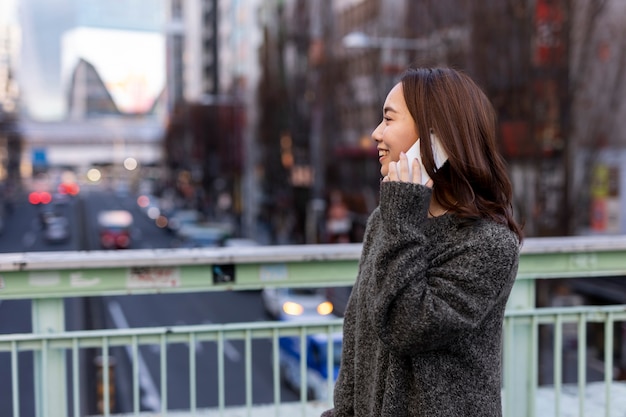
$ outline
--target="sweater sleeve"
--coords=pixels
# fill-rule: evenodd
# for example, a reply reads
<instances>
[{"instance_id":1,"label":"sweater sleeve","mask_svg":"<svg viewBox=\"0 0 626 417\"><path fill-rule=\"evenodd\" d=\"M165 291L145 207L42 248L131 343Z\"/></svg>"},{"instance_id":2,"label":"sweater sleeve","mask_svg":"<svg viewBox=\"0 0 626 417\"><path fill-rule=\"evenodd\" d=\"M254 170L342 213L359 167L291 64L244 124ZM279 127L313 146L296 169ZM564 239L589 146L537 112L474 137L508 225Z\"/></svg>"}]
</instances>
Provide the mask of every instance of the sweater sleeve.
<instances>
[{"instance_id":1,"label":"sweater sleeve","mask_svg":"<svg viewBox=\"0 0 626 417\"><path fill-rule=\"evenodd\" d=\"M430 197L429 191L413 183L382 183L381 190L381 229L380 244L375 254L374 267L373 305L376 331L382 341L391 349L403 354L420 353L445 347L478 325L482 320L502 298L508 296L518 258L519 248L517 240L507 227L486 221L464 228L461 233L455 228L440 228L433 235L425 236L423 224L426 219L424 206Z\"/></svg>"}]
</instances>

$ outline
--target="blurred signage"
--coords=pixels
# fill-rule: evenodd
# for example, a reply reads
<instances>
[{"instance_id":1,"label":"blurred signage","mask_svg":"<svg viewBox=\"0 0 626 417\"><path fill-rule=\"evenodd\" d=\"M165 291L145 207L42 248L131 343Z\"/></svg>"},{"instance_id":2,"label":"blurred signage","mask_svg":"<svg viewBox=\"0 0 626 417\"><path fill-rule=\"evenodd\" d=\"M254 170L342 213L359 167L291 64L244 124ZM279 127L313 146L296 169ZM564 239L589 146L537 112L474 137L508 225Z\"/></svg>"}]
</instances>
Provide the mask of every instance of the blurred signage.
<instances>
[{"instance_id":1,"label":"blurred signage","mask_svg":"<svg viewBox=\"0 0 626 417\"><path fill-rule=\"evenodd\" d=\"M288 279L288 270L286 264L274 264L270 265L260 265L260 275L259 277L262 282L271 281L284 281Z\"/></svg>"},{"instance_id":2,"label":"blurred signage","mask_svg":"<svg viewBox=\"0 0 626 417\"><path fill-rule=\"evenodd\" d=\"M211 269L212 269L213 284L234 283L235 281L235 268L234 264L225 264L221 265L213 265Z\"/></svg>"},{"instance_id":3,"label":"blurred signage","mask_svg":"<svg viewBox=\"0 0 626 417\"><path fill-rule=\"evenodd\" d=\"M179 268L175 267L131 267L127 279L127 288L155 288L178 287L182 284L181 283Z\"/></svg>"},{"instance_id":4,"label":"blurred signage","mask_svg":"<svg viewBox=\"0 0 626 417\"><path fill-rule=\"evenodd\" d=\"M591 213L590 224L591 228L594 232L607 233L619 233L621 229L621 218L619 194L619 179L620 171L618 166L610 166L602 164L594 167L591 185Z\"/></svg>"},{"instance_id":5,"label":"blurred signage","mask_svg":"<svg viewBox=\"0 0 626 417\"><path fill-rule=\"evenodd\" d=\"M567 101L569 85L569 41L566 26L570 2L563 0L536 0L533 17L532 50L532 107L531 134L537 150L535 157L540 158L537 189L537 203L534 216L537 220L538 236L557 236L569 233L569 210L566 192L569 181L566 159L567 155L567 112L562 110L568 109L571 104Z\"/></svg>"},{"instance_id":6,"label":"blurred signage","mask_svg":"<svg viewBox=\"0 0 626 417\"><path fill-rule=\"evenodd\" d=\"M561 0L536 0L534 28L534 62L536 66L552 66L556 64L565 64L566 58L566 45L563 37L567 35L564 30L564 7Z\"/></svg>"},{"instance_id":7,"label":"blurred signage","mask_svg":"<svg viewBox=\"0 0 626 417\"><path fill-rule=\"evenodd\" d=\"M47 157L47 153L45 148L36 148L32 150L32 165L35 167L46 167L48 164Z\"/></svg>"},{"instance_id":8,"label":"blurred signage","mask_svg":"<svg viewBox=\"0 0 626 417\"><path fill-rule=\"evenodd\" d=\"M535 140L538 141L538 146L544 156L552 156L564 149L564 144L562 132L561 96L560 92L565 90L556 79L537 79L533 81L533 95L535 102L534 109L535 113L534 118L534 132Z\"/></svg>"}]
</instances>

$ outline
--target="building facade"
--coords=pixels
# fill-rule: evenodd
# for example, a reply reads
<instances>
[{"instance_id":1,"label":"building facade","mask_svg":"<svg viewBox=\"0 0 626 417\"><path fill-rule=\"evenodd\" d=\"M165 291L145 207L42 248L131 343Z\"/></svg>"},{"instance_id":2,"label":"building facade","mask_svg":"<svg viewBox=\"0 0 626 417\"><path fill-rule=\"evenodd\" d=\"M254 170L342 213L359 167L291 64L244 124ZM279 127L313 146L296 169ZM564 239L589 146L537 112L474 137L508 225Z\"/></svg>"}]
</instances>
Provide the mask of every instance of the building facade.
<instances>
[{"instance_id":1,"label":"building facade","mask_svg":"<svg viewBox=\"0 0 626 417\"><path fill-rule=\"evenodd\" d=\"M0 232L2 229L4 212L11 209L13 201L20 186L20 155L22 147L22 138L18 128L20 92L16 74L19 69L19 53L21 33L16 21L10 18L13 14L7 4L3 10L4 16L0 18L0 201Z\"/></svg>"},{"instance_id":2,"label":"building facade","mask_svg":"<svg viewBox=\"0 0 626 417\"><path fill-rule=\"evenodd\" d=\"M256 129L256 90L259 76L258 49L262 38L258 23L259 1L194 0L184 1L171 0L169 4L166 31L168 50L167 58L169 119L164 137L165 160L169 185L181 193L188 204L216 220L221 217L236 218L239 233L246 236L255 236L258 191L256 170L257 166L254 133Z\"/></svg>"}]
</instances>

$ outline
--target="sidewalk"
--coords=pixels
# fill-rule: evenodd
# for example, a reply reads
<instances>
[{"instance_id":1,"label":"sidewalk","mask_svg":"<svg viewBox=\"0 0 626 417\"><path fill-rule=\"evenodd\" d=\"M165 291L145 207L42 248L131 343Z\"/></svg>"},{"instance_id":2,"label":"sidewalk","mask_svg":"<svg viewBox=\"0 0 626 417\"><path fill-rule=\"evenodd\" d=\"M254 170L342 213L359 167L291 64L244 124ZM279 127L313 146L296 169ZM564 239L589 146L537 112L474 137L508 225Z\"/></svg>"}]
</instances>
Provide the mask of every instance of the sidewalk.
<instances>
[{"instance_id":1,"label":"sidewalk","mask_svg":"<svg viewBox=\"0 0 626 417\"><path fill-rule=\"evenodd\" d=\"M229 407L221 412L214 409L200 409L193 416L201 417L319 417L323 411L329 408L327 404L322 402L312 402L304 404L298 403L283 403L278 407L271 405L256 405L248 411L245 407ZM586 384L584 415L593 417L606 415L606 393L603 382L594 382ZM579 417L579 412L578 386L574 384L564 384L561 389L560 402L560 417ZM541 387L537 390L536 407L536 417L552 417L556 415L556 407L554 386ZM618 417L626 417L626 382L613 381L611 392L611 416ZM189 417L193 415L188 411L169 411L166 416L173 417ZM156 412L140 413L140 417L160 417L164 414ZM135 414L116 414L115 417L128 417L135 416Z\"/></svg>"},{"instance_id":2,"label":"sidewalk","mask_svg":"<svg viewBox=\"0 0 626 417\"><path fill-rule=\"evenodd\" d=\"M603 382L593 382L586 385L584 401L584 415L594 417L608 415L606 412L606 390ZM560 417L576 417L580 416L579 409L578 385L574 384L564 384L561 389L560 402ZM536 405L536 415L539 417L551 417L556 415L555 406L555 393L554 389L551 385L550 387L540 387L537 392ZM626 382L613 381L610 394L611 408L611 416L618 417L626 417Z\"/></svg>"},{"instance_id":3,"label":"sidewalk","mask_svg":"<svg viewBox=\"0 0 626 417\"><path fill-rule=\"evenodd\" d=\"M278 407L272 405L254 405L249 411L245 406L239 407L228 407L221 412L215 409L200 409L193 413L186 411L167 411L167 417L189 417L193 416L198 417L292 417L296 416L301 417L319 417L323 412L329 408L327 404L320 402L312 402L304 404L298 403L283 403ZM162 417L164 414L157 412L143 412L138 415L144 417ZM115 417L132 417L137 415L132 413L130 414L115 414Z\"/></svg>"}]
</instances>

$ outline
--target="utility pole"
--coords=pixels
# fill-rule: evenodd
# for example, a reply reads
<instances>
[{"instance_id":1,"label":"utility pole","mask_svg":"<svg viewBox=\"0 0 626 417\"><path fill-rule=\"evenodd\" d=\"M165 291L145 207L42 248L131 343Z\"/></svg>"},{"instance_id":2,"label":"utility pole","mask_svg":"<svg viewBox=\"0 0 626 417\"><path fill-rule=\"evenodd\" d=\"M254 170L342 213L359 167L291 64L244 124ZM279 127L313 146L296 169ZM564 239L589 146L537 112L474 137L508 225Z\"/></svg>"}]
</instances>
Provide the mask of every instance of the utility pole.
<instances>
[{"instance_id":1,"label":"utility pole","mask_svg":"<svg viewBox=\"0 0 626 417\"><path fill-rule=\"evenodd\" d=\"M324 9L333 9L327 4L322 4L322 0L312 0L308 3L310 7L311 24L309 30L309 63L312 69L310 73L309 87L312 94L310 131L309 142L310 165L313 172L313 179L310 196L307 208L306 243L318 243L323 233L323 220L326 206L324 197L325 183L325 168L322 156L323 150L324 102L325 98L323 66L326 57L324 24L325 20L323 15Z\"/></svg>"}]
</instances>

